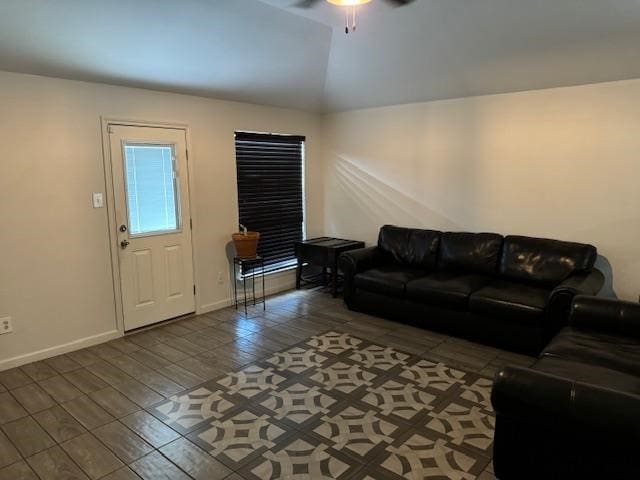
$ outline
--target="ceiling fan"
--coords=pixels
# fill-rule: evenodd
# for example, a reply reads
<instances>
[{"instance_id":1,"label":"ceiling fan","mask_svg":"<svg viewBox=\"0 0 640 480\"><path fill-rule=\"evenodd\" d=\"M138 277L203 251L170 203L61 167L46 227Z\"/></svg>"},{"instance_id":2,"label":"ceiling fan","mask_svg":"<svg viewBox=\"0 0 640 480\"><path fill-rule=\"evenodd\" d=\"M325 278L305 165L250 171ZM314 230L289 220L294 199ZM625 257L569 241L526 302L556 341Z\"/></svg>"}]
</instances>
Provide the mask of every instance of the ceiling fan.
<instances>
[{"instance_id":1,"label":"ceiling fan","mask_svg":"<svg viewBox=\"0 0 640 480\"><path fill-rule=\"evenodd\" d=\"M345 16L346 20L345 25L345 33L355 32L356 28L356 18L358 6L363 5L370 2L372 0L300 0L294 5L299 8L311 8L325 1L331 4L345 9ZM384 0L388 3L395 7L406 6L416 0Z\"/></svg>"}]
</instances>

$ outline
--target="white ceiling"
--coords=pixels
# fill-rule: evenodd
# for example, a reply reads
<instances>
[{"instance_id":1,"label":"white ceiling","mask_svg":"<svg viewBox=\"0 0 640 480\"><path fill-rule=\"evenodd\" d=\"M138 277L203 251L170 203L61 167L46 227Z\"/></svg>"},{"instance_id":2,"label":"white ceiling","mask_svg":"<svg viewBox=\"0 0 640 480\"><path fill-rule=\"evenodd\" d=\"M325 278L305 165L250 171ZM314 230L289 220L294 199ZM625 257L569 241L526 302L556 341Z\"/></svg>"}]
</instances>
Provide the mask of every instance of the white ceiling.
<instances>
[{"instance_id":1,"label":"white ceiling","mask_svg":"<svg viewBox=\"0 0 640 480\"><path fill-rule=\"evenodd\" d=\"M332 30L323 24L297 16L256 0L0 0L0 69L5 70L190 93L219 98L311 110L321 109Z\"/></svg>"},{"instance_id":2,"label":"white ceiling","mask_svg":"<svg viewBox=\"0 0 640 480\"><path fill-rule=\"evenodd\" d=\"M360 8L357 33L344 35L344 18L340 10L325 4L308 11L292 7L293 0L0 0L0 70L12 71L151 88L314 111L330 111L616 80L640 77L640 0L417 0L408 7L394 9L379 0Z\"/></svg>"}]
</instances>

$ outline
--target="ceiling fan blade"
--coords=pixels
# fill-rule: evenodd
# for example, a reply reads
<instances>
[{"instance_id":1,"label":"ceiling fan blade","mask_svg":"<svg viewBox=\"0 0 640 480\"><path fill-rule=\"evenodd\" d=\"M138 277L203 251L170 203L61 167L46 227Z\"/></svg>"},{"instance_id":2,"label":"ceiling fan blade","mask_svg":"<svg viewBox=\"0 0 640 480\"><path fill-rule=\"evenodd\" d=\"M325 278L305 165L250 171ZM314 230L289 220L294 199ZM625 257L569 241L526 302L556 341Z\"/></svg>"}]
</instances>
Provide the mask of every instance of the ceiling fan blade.
<instances>
[{"instance_id":1,"label":"ceiling fan blade","mask_svg":"<svg viewBox=\"0 0 640 480\"><path fill-rule=\"evenodd\" d=\"M392 6L397 7L405 6L411 3L413 3L414 0L385 0L392 5Z\"/></svg>"},{"instance_id":2,"label":"ceiling fan blade","mask_svg":"<svg viewBox=\"0 0 640 480\"><path fill-rule=\"evenodd\" d=\"M292 5L295 7L298 8L310 8L322 2L324 0L300 0Z\"/></svg>"}]
</instances>

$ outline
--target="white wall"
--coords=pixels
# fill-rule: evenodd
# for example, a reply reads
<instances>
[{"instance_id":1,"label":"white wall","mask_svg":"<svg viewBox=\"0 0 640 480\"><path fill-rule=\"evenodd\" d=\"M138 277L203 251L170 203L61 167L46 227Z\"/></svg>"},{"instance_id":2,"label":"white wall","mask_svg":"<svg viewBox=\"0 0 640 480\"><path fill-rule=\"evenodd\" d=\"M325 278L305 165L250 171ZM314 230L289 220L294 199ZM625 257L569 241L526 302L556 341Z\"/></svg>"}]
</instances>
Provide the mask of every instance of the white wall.
<instances>
[{"instance_id":1,"label":"white wall","mask_svg":"<svg viewBox=\"0 0 640 480\"><path fill-rule=\"evenodd\" d=\"M379 225L386 223L440 229L483 231L538 236L593 243L612 265L614 289L620 297L637 301L640 284L640 80L627 81L361 110L329 115L324 119L325 195L325 233L375 242Z\"/></svg>"},{"instance_id":2,"label":"white wall","mask_svg":"<svg viewBox=\"0 0 640 480\"><path fill-rule=\"evenodd\" d=\"M380 108L320 116L301 112L150 91L0 72L0 314L13 316L15 333L0 337L0 370L77 346L73 342L96 342L117 336L106 209L91 208L91 193L105 191L100 117L188 124L190 129L195 251L197 256L198 309L207 310L223 306L229 299L229 284L217 285L217 271L229 271L225 247L237 221L237 210L233 132L237 130L271 131L307 135L306 191L307 235L330 234L375 241L379 226L385 223L443 229L502 232L592 242L612 264L615 290L623 298L636 299L640 288L640 187L640 80ZM291 275L281 279L282 285L291 285Z\"/></svg>"},{"instance_id":3,"label":"white wall","mask_svg":"<svg viewBox=\"0 0 640 480\"><path fill-rule=\"evenodd\" d=\"M309 235L323 233L322 173L320 149L320 118L316 115L288 110L135 89L0 72L0 316L11 315L14 321L14 334L0 336L0 370L73 347L69 343L79 341L96 342L117 336L106 209L92 209L91 193L105 191L100 117L186 124L190 127L192 189L194 224L194 243L197 259L198 309L207 310L223 306L229 299L229 280L225 274L225 285L217 284L218 271L229 272L225 247L237 224L234 130L266 131L306 135L306 171L307 231ZM291 285L290 275L280 281Z\"/></svg>"}]
</instances>

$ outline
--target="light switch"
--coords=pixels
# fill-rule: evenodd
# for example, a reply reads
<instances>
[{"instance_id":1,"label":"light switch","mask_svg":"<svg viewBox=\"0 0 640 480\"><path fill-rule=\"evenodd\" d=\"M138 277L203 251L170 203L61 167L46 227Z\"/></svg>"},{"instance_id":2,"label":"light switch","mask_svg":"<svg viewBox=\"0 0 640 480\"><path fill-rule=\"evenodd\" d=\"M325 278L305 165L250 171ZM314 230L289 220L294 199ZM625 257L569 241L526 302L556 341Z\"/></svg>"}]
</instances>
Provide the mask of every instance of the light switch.
<instances>
[{"instance_id":1,"label":"light switch","mask_svg":"<svg viewBox=\"0 0 640 480\"><path fill-rule=\"evenodd\" d=\"M96 208L102 208L104 205L103 198L103 194L101 193L93 193L93 207Z\"/></svg>"}]
</instances>

